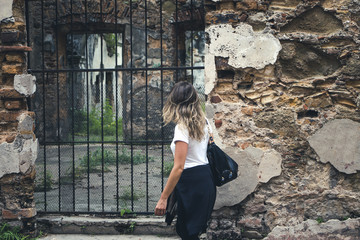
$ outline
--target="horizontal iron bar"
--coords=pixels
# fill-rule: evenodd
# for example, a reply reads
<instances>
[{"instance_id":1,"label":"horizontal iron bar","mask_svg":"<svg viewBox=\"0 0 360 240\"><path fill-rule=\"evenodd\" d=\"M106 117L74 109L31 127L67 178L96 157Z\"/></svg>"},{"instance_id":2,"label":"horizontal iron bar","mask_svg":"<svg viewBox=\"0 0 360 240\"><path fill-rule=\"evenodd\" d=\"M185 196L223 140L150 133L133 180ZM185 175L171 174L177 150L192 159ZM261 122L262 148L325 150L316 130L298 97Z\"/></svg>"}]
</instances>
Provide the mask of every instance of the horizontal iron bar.
<instances>
[{"instance_id":1,"label":"horizontal iron bar","mask_svg":"<svg viewBox=\"0 0 360 240\"><path fill-rule=\"evenodd\" d=\"M171 71L178 70L194 70L198 69L200 70L204 69L204 66L196 66L190 67L180 66L178 67L161 67L151 68L147 67L131 68L109 68L89 69L28 69L29 74L30 73L34 73L53 72L93 72L114 71L159 71L163 70L164 71L168 71L173 70Z\"/></svg>"},{"instance_id":2,"label":"horizontal iron bar","mask_svg":"<svg viewBox=\"0 0 360 240\"><path fill-rule=\"evenodd\" d=\"M141 144L169 144L172 142L168 140L159 140L157 141L67 141L61 142L56 141L52 142L46 142L40 141L39 144L42 145L48 145L46 146L53 145L62 145L81 144L103 144L101 143L108 144L117 144L115 143L127 145L134 144L134 145Z\"/></svg>"},{"instance_id":3,"label":"horizontal iron bar","mask_svg":"<svg viewBox=\"0 0 360 240\"><path fill-rule=\"evenodd\" d=\"M64 211L37 211L38 214L54 214L71 215L84 214L101 215L119 215L121 214L119 210L119 212L103 212L85 211L76 211L72 212ZM128 214L130 215L133 214L150 215L152 215L155 213L153 212L132 212Z\"/></svg>"}]
</instances>

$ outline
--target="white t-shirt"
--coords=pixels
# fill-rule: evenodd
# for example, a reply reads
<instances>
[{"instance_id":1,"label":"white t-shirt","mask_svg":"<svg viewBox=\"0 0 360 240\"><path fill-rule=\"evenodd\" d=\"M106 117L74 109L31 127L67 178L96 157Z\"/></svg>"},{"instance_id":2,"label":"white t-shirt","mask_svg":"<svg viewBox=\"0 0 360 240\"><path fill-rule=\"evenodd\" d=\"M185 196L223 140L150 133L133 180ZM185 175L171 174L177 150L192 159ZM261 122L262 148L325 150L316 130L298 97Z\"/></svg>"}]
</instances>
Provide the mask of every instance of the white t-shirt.
<instances>
[{"instance_id":1,"label":"white t-shirt","mask_svg":"<svg viewBox=\"0 0 360 240\"><path fill-rule=\"evenodd\" d=\"M180 141L184 142L188 144L188 152L186 157L184 169L185 169L201 165L205 165L208 164L208 161L206 153L207 153L207 148L209 137L208 128L206 123L204 129L205 133L203 139L200 141L198 141L189 137L189 135L188 130L183 127L181 127L178 125L175 126L174 137L172 142L170 146L172 151L173 155L175 155L175 142ZM211 132L211 127L209 124L209 126Z\"/></svg>"}]
</instances>

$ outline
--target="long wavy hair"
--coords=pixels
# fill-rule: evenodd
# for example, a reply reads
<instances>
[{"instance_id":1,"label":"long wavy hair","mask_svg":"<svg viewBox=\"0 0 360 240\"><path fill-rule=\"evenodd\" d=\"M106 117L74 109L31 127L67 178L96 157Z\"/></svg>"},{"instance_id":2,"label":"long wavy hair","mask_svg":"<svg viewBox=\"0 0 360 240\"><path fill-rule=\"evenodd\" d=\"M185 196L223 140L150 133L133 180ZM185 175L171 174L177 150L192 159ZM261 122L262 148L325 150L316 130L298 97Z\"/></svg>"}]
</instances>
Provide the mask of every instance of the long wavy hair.
<instances>
[{"instance_id":1,"label":"long wavy hair","mask_svg":"<svg viewBox=\"0 0 360 240\"><path fill-rule=\"evenodd\" d=\"M163 117L165 125L171 122L173 122L180 125L179 126L187 129L190 137L196 140L201 141L204 135L204 127L206 123L205 116L204 112L202 110L200 100L198 95L193 85L184 81L176 83L168 97L163 109Z\"/></svg>"}]
</instances>

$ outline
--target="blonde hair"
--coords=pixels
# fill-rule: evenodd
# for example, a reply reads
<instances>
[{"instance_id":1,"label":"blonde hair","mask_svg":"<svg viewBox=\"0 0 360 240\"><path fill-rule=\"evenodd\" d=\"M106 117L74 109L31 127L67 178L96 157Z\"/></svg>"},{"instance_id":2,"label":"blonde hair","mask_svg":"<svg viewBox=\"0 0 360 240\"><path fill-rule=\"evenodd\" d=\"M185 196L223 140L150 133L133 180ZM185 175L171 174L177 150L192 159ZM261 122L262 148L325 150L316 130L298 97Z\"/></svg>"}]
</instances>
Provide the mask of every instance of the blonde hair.
<instances>
[{"instance_id":1,"label":"blonde hair","mask_svg":"<svg viewBox=\"0 0 360 240\"><path fill-rule=\"evenodd\" d=\"M163 117L165 125L171 122L173 122L184 128L188 130L190 137L196 140L201 141L205 133L204 131L205 121L205 115L202 110L199 97L194 87L190 83L182 81L175 84L175 85L168 97L163 109Z\"/></svg>"}]
</instances>

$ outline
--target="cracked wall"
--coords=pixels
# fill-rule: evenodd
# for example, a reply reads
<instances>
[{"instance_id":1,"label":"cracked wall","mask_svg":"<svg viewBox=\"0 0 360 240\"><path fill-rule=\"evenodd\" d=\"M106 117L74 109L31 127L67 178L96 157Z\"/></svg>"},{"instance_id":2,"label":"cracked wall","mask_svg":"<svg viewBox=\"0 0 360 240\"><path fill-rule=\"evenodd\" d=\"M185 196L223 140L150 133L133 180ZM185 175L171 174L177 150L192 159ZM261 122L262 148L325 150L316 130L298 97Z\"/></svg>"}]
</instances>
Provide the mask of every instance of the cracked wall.
<instances>
[{"instance_id":1,"label":"cracked wall","mask_svg":"<svg viewBox=\"0 0 360 240\"><path fill-rule=\"evenodd\" d=\"M38 141L34 134L34 113L28 110L29 98L36 91L35 82L35 77L26 73L27 66L26 61L26 52L32 50L25 43L25 29L26 27L24 11L25 6L23 1L3 1L0 12L0 111L0 211L0 222L7 222L11 225L23 228L25 232L34 233L34 217L36 213L34 198L35 161L37 157L38 147Z\"/></svg>"},{"instance_id":2,"label":"cracked wall","mask_svg":"<svg viewBox=\"0 0 360 240\"><path fill-rule=\"evenodd\" d=\"M271 240L283 236L284 232L277 230L271 231L277 226L290 227L311 224L307 219L327 221L339 221L338 229L346 229L346 224L341 221L347 218L359 218L359 171L360 158L359 153L360 89L359 80L359 18L360 6L358 2L349 0L339 1L309 1L289 0L284 1L246 0L237 2L219 1L207 1L206 30L208 34L205 61L206 92L208 96L207 114L213 121L215 141L239 163L239 178L218 189L216 208L208 232L208 239L236 238L262 239L271 232ZM329 230L326 234L341 239L336 231ZM258 45L263 49L254 53L249 47ZM315 226L306 236L319 233ZM257 40L260 36L268 42L259 44ZM355 229L348 237L358 236ZM304 236L295 232L289 237Z\"/></svg>"}]
</instances>

